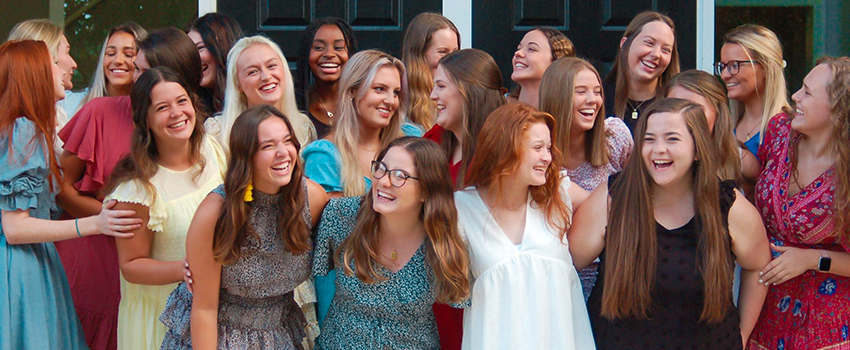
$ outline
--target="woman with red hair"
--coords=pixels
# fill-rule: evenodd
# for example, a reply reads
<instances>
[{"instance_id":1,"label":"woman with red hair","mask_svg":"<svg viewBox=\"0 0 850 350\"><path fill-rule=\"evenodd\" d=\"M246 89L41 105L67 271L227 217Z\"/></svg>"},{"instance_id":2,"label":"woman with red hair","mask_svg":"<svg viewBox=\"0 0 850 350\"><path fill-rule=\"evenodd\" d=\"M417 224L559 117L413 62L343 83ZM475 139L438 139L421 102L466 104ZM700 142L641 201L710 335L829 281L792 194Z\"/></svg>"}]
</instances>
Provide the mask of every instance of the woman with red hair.
<instances>
[{"instance_id":1,"label":"woman with red hair","mask_svg":"<svg viewBox=\"0 0 850 350\"><path fill-rule=\"evenodd\" d=\"M67 280L58 255L52 242L101 233L123 237L132 235L121 233L139 227L139 219L123 219L119 217L135 215L133 211L112 211L115 202L106 203L99 215L72 220L50 221L51 209L56 209L53 197L61 178L53 146L55 135L55 103L64 97L63 71L51 58L46 45L39 41L10 41L0 47L0 214L0 295L0 349L87 349L81 328L76 316Z\"/></svg>"}]
</instances>

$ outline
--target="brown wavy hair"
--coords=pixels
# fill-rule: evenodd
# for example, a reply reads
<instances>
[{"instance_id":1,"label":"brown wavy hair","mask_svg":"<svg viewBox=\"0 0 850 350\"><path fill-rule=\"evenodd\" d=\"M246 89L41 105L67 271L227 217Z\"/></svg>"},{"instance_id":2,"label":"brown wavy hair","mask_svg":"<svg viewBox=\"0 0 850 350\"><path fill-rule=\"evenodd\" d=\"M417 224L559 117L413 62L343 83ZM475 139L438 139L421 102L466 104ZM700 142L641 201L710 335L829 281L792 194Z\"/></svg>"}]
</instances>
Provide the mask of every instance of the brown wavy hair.
<instances>
[{"instance_id":1,"label":"brown wavy hair","mask_svg":"<svg viewBox=\"0 0 850 350\"><path fill-rule=\"evenodd\" d=\"M505 98L501 92L502 84L502 75L493 58L485 52L477 49L464 49L448 54L439 61L448 77L457 87L464 101L462 121L463 136L462 155L459 174L464 174L475 152L476 140L481 129L488 115L497 108L506 103ZM451 131L443 130L441 146L451 162L454 148L458 146L458 140ZM460 189L464 187L464 176L458 176L455 182L455 188Z\"/></svg>"},{"instance_id":2,"label":"brown wavy hair","mask_svg":"<svg viewBox=\"0 0 850 350\"><path fill-rule=\"evenodd\" d=\"M819 59L817 65L825 64L831 69L832 78L826 89L829 95L831 118L834 127L832 135L831 149L837 159L833 166L835 193L832 203L834 230L842 242L850 242L850 220L847 216L847 212L850 211L850 144L847 140L850 140L850 60L847 56L837 57L826 56ZM797 177L797 148L800 137L792 137L792 150L790 155L792 167L792 176Z\"/></svg>"},{"instance_id":3,"label":"brown wavy hair","mask_svg":"<svg viewBox=\"0 0 850 350\"><path fill-rule=\"evenodd\" d=\"M433 33L441 29L448 28L456 34L458 48L461 47L460 33L454 24L446 17L436 13L424 12L414 17L405 32L402 47L402 60L407 70L409 83L410 102L407 115L410 121L429 129L433 126L436 107L430 98L430 94L433 87L433 76L425 58L425 52L430 44Z\"/></svg>"},{"instance_id":4,"label":"brown wavy hair","mask_svg":"<svg viewBox=\"0 0 850 350\"><path fill-rule=\"evenodd\" d=\"M258 130L261 123L270 118L281 118L288 128L297 155L301 148L287 117L273 106L260 105L245 110L235 120L230 137L230 155L224 182L225 193L224 208L216 224L213 245L214 259L223 264L230 264L238 260L248 237L257 233L249 221L255 202L244 202L245 193L254 175L252 169L253 159L259 147ZM277 230L286 250L297 255L305 253L312 248L310 226L301 216L307 203L303 190L303 167L299 158L294 157L290 183L282 187L277 195L284 202L283 215L278 217Z\"/></svg>"},{"instance_id":5,"label":"brown wavy hair","mask_svg":"<svg viewBox=\"0 0 850 350\"><path fill-rule=\"evenodd\" d=\"M626 107L629 93L629 87L628 80L630 77L628 62L628 55L631 46L635 38L641 33L644 26L649 23L658 21L667 24L673 32L674 38L670 62L666 70L659 76L659 80L656 88L656 97L667 82L680 71L679 57L676 30L673 20L669 16L652 11L646 11L635 16L626 29L623 35L626 39L622 46L618 52L610 73L606 78L606 82L613 82L615 86L614 110L609 112L622 118L625 114Z\"/></svg>"},{"instance_id":6,"label":"brown wavy hair","mask_svg":"<svg viewBox=\"0 0 850 350\"><path fill-rule=\"evenodd\" d=\"M43 142L40 146L46 154L49 169L48 182L52 192L54 184L62 181L54 150L56 119L54 92L54 81L51 64L54 64L46 44L42 41L22 40L24 41L13 40L0 45L0 132L8 148L8 160L17 159L11 155L15 144L27 142L35 152L35 144ZM35 132L31 140L13 140L14 122L19 118L26 118L34 124ZM14 163L5 165L15 167ZM27 155L25 159L32 155Z\"/></svg>"},{"instance_id":7,"label":"brown wavy hair","mask_svg":"<svg viewBox=\"0 0 850 350\"><path fill-rule=\"evenodd\" d=\"M539 111L524 103L508 103L494 111L487 119L479 135L475 152L466 177L467 185L486 189L495 196L495 202L500 205L504 203L504 198L500 197L506 185L515 175L525 148L526 132L535 123L545 123L550 131L550 136L554 141L555 119L549 113ZM562 240L566 239L566 234L571 222L571 210L560 194L560 185L561 153L553 143L551 149L552 161L545 173L546 183L540 186L529 186L529 192L534 202L542 208L548 224L559 231Z\"/></svg>"},{"instance_id":8,"label":"brown wavy hair","mask_svg":"<svg viewBox=\"0 0 850 350\"><path fill-rule=\"evenodd\" d=\"M600 93L604 96L602 88L602 81L596 69L588 62L581 58L569 57L563 57L555 61L545 72L541 81L539 98L540 110L549 113L556 118L556 128L554 134L553 142L562 152L562 164L566 164L569 158L569 153L572 121L574 117L574 105L575 77L580 71L587 69L594 73L600 85ZM585 157L592 166L599 167L609 163L610 152L607 142L608 132L605 127L604 98L603 96L592 128L588 131L589 135L585 139Z\"/></svg>"},{"instance_id":9,"label":"brown wavy hair","mask_svg":"<svg viewBox=\"0 0 850 350\"><path fill-rule=\"evenodd\" d=\"M453 189L446 157L437 144L430 140L413 137L402 137L391 142L377 157L379 161L383 160L389 150L394 147L402 147L412 156L421 186L423 203L419 216L427 234L426 243L426 258L434 272L433 284L437 301L445 303L458 302L468 297L470 292L469 259L467 248L459 233L457 213L454 201ZM335 254L335 265L344 266L344 273L349 276L356 275L359 280L368 284L387 279L376 270L376 265L380 259L379 249L380 237L380 214L373 210L373 193L369 190L358 213L355 227L350 235L340 244L338 251L342 251L342 264L340 260L340 254Z\"/></svg>"},{"instance_id":10,"label":"brown wavy hair","mask_svg":"<svg viewBox=\"0 0 850 350\"><path fill-rule=\"evenodd\" d=\"M539 31L547 37L551 53L551 59L553 62L563 57L575 57L576 53L574 45L568 37L558 30L550 27L537 27L525 33L533 31ZM521 91L521 86L517 83L509 95L513 98L518 98Z\"/></svg>"},{"instance_id":11,"label":"brown wavy hair","mask_svg":"<svg viewBox=\"0 0 850 350\"><path fill-rule=\"evenodd\" d=\"M672 89L678 86L704 97L716 111L716 117L712 134L719 153L719 165L718 174L722 180L735 180L738 184L742 183L740 149L734 135L734 124L729 107L729 101L724 86L718 78L708 73L692 69L680 73L672 77L670 81L665 85L660 96L667 97Z\"/></svg>"},{"instance_id":12,"label":"brown wavy hair","mask_svg":"<svg viewBox=\"0 0 850 350\"><path fill-rule=\"evenodd\" d=\"M648 120L656 113L676 113L681 115L695 143L695 156L698 160L693 163L693 187L695 211L695 226L698 232L697 267L703 279L704 303L699 320L711 323L719 323L732 307L732 286L734 263L729 232L720 208L719 179L717 175L717 156L716 147L709 133L702 106L690 101L679 99L658 99L647 108L646 117L638 120L635 147L624 169L611 185L609 211L605 241L606 269L602 299L602 316L610 320L630 317L647 318L653 302L651 294L655 283L657 262L657 234L653 206L652 179L645 166L641 151L644 141Z\"/></svg>"},{"instance_id":13,"label":"brown wavy hair","mask_svg":"<svg viewBox=\"0 0 850 350\"><path fill-rule=\"evenodd\" d=\"M105 193L112 193L118 185L124 182L138 180L142 183L146 191L154 198L156 197L156 190L149 180L160 170L158 165L159 153L155 138L148 124L148 114L152 103L151 93L155 86L161 83L170 82L178 83L186 92L190 99L195 112L194 129L189 141L190 145L190 160L199 166L193 176L195 180L203 173L206 162L201 153L205 133L201 114L198 109L197 96L182 78L169 68L161 66L152 68L141 75L135 83L130 95L133 112L134 129L131 141L131 149L128 155L121 159L114 168L110 179L105 187Z\"/></svg>"}]
</instances>

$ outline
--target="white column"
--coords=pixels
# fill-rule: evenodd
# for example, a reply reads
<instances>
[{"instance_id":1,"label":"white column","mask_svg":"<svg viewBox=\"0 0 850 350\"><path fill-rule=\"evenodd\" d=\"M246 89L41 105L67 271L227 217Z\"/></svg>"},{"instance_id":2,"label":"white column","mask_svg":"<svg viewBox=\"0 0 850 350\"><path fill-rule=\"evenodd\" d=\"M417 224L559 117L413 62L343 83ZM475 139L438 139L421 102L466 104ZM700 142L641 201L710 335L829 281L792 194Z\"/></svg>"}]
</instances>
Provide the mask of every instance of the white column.
<instances>
[{"instance_id":1,"label":"white column","mask_svg":"<svg viewBox=\"0 0 850 350\"><path fill-rule=\"evenodd\" d=\"M715 30L715 0L697 0L696 4L697 8L696 49L696 68L713 74L715 40L714 36Z\"/></svg>"},{"instance_id":2,"label":"white column","mask_svg":"<svg viewBox=\"0 0 850 350\"><path fill-rule=\"evenodd\" d=\"M470 48L472 40L472 0L443 0L443 15L451 20L455 25L460 33L461 39L461 48Z\"/></svg>"},{"instance_id":3,"label":"white column","mask_svg":"<svg viewBox=\"0 0 850 350\"><path fill-rule=\"evenodd\" d=\"M200 17L208 13L215 12L217 11L217 0L198 0L198 17Z\"/></svg>"}]
</instances>

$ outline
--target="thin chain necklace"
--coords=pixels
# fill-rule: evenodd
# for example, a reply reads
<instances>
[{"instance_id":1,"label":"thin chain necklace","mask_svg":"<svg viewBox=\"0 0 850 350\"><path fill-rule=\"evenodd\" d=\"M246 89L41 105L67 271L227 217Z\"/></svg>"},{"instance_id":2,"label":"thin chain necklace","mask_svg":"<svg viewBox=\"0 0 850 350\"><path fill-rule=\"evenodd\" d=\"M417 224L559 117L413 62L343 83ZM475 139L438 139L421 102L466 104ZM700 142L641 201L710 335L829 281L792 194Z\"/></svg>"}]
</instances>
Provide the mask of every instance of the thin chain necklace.
<instances>
[{"instance_id":1,"label":"thin chain necklace","mask_svg":"<svg viewBox=\"0 0 850 350\"><path fill-rule=\"evenodd\" d=\"M636 106L638 107L632 107L631 100L627 99L627 103L628 107L633 109L633 111L631 114L631 119L634 120L638 119L638 109L645 103L650 100L645 100Z\"/></svg>"},{"instance_id":2,"label":"thin chain necklace","mask_svg":"<svg viewBox=\"0 0 850 350\"><path fill-rule=\"evenodd\" d=\"M755 135L752 133L762 124L757 122L745 135L745 137L744 141L746 141L750 139L751 135Z\"/></svg>"},{"instance_id":3,"label":"thin chain necklace","mask_svg":"<svg viewBox=\"0 0 850 350\"><path fill-rule=\"evenodd\" d=\"M327 116L332 122L334 115L334 114L327 109L323 101L321 100L319 101L321 106L327 115Z\"/></svg>"}]
</instances>

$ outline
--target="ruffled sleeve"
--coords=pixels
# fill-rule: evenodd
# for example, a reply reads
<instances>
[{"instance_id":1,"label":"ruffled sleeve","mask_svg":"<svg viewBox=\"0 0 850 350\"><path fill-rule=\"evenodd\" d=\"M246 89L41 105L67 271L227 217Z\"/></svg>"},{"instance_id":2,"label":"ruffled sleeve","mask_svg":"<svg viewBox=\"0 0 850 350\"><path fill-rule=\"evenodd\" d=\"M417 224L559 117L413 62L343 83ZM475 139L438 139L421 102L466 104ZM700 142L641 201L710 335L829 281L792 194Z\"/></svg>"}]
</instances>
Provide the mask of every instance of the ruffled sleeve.
<instances>
[{"instance_id":1,"label":"ruffled sleeve","mask_svg":"<svg viewBox=\"0 0 850 350\"><path fill-rule=\"evenodd\" d=\"M38 196L49 190L48 178L49 172L49 166L46 160L43 138L32 139L36 134L35 127L32 122L24 117L20 117L14 122L11 142L13 147L10 153L8 134L0 136L0 189L0 210L8 211L36 209L38 205Z\"/></svg>"},{"instance_id":2,"label":"ruffled sleeve","mask_svg":"<svg viewBox=\"0 0 850 350\"><path fill-rule=\"evenodd\" d=\"M204 121L204 125L206 134L211 136L217 139L220 137L221 131L221 124L220 120L221 116L221 113L217 113L209 117Z\"/></svg>"},{"instance_id":3,"label":"ruffled sleeve","mask_svg":"<svg viewBox=\"0 0 850 350\"><path fill-rule=\"evenodd\" d=\"M114 199L120 202L139 204L148 207L149 211L149 219L147 224L147 228L158 233L163 231L163 222L167 219L167 214L164 203L162 202L161 197L154 194L149 193L140 180L131 180L119 184L112 193L108 194L104 199L104 203L112 199Z\"/></svg>"},{"instance_id":4,"label":"ruffled sleeve","mask_svg":"<svg viewBox=\"0 0 850 350\"><path fill-rule=\"evenodd\" d=\"M610 163L616 171L621 171L625 166L627 160L632 152L634 145L634 141L628 128L622 120L618 118L606 118L605 123L608 145L610 152Z\"/></svg>"},{"instance_id":5,"label":"ruffled sleeve","mask_svg":"<svg viewBox=\"0 0 850 350\"><path fill-rule=\"evenodd\" d=\"M104 186L114 167L122 157L130 152L130 144L134 127L132 119L132 107L128 95L117 97L104 97L95 99L84 105L77 113L61 130L58 135L64 143L64 149L74 154L86 163L86 168L82 178L74 185L78 190L86 192L95 192Z\"/></svg>"},{"instance_id":6,"label":"ruffled sleeve","mask_svg":"<svg viewBox=\"0 0 850 350\"><path fill-rule=\"evenodd\" d=\"M337 148L332 142L325 140L318 140L305 147L302 151L301 156L304 162L304 172L305 176L322 186L326 192L342 192L343 188L341 180L341 169L342 165L340 153Z\"/></svg>"},{"instance_id":7,"label":"ruffled sleeve","mask_svg":"<svg viewBox=\"0 0 850 350\"><path fill-rule=\"evenodd\" d=\"M329 201L322 214L314 244L313 274L319 276L324 276L334 269L333 259L334 257L334 252L342 241L352 232L356 223L356 218L362 201L362 197L353 197L333 198Z\"/></svg>"},{"instance_id":8,"label":"ruffled sleeve","mask_svg":"<svg viewBox=\"0 0 850 350\"><path fill-rule=\"evenodd\" d=\"M736 194L735 189L737 186L736 181L732 180L725 180L721 182L719 187L720 191L720 200L721 212L723 215L723 217L727 217L730 210L736 199Z\"/></svg>"}]
</instances>

